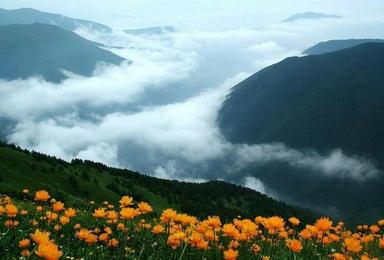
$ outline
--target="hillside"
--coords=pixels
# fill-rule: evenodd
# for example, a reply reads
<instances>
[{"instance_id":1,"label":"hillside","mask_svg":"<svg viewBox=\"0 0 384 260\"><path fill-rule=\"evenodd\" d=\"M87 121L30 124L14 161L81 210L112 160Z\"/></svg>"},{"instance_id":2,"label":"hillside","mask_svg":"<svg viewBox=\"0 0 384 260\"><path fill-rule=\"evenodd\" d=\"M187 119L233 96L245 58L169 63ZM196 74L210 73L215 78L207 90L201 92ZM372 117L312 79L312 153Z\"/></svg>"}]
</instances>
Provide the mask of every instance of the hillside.
<instances>
[{"instance_id":1,"label":"hillside","mask_svg":"<svg viewBox=\"0 0 384 260\"><path fill-rule=\"evenodd\" d=\"M66 70L84 76L91 76L98 62L119 65L124 59L112 53L101 48L95 43L87 40L79 36L74 33L52 25L40 24L36 24L27 25L14 25L0 26L0 58L2 65L0 68L0 78L11 80L20 78L24 79L29 77L38 75L42 76L45 80L53 82L59 82L68 77L61 70Z\"/></svg>"},{"instance_id":2,"label":"hillside","mask_svg":"<svg viewBox=\"0 0 384 260\"><path fill-rule=\"evenodd\" d=\"M90 21L80 19L76 19L68 17L62 15L49 13L30 8L23 8L12 10L6 10L0 8L0 25L23 24L43 23L46 24L55 25L64 29L72 31L80 27L84 27L93 30L97 30L111 33L112 29L105 25L98 23Z\"/></svg>"},{"instance_id":3,"label":"hillside","mask_svg":"<svg viewBox=\"0 0 384 260\"><path fill-rule=\"evenodd\" d=\"M313 12L307 11L309 12L299 13L295 14L283 20L282 22L293 22L303 20L312 20L321 19L338 18L342 18L341 16L330 14L326 14L317 12Z\"/></svg>"},{"instance_id":4,"label":"hillside","mask_svg":"<svg viewBox=\"0 0 384 260\"><path fill-rule=\"evenodd\" d=\"M105 200L117 202L122 195L129 194L136 199L150 202L157 212L169 207L202 217L210 215L218 215L225 219L231 219L239 215L246 217L253 217L257 215L273 215L278 214L285 217L297 216L306 221L313 220L314 214L308 211L288 206L283 203L274 200L258 192L238 186L218 181L211 181L206 183L198 184L164 180L139 174L139 173L123 169L110 168L101 164L88 161L74 160L70 163L38 153L25 151L0 142L0 193L4 193L17 196L23 188L36 189L44 188L50 190L56 198L67 201L73 201L77 204L84 204L88 200L94 200L100 202Z\"/></svg>"},{"instance_id":5,"label":"hillside","mask_svg":"<svg viewBox=\"0 0 384 260\"><path fill-rule=\"evenodd\" d=\"M295 148L314 148L320 151L328 151L335 148L340 148L349 153L368 156L375 159L379 162L384 162L384 151L381 145L384 140L384 44L378 43L368 43L349 49L317 56L293 57L271 66L255 74L236 86L225 102L220 112L219 120L222 131L229 140L236 143L248 143L281 142Z\"/></svg>"},{"instance_id":6,"label":"hillside","mask_svg":"<svg viewBox=\"0 0 384 260\"><path fill-rule=\"evenodd\" d=\"M344 218L357 221L368 221L384 214L383 189L384 150L382 146L384 139L384 43L367 43L351 48L326 54L301 57L292 57L262 70L234 87L221 108L218 119L221 131L231 142L251 144L280 142L290 147L301 151L312 149L323 155L328 155L330 151L337 148L342 150L348 156L368 158L382 171L376 178L363 181L356 181L345 178L330 177L314 169L300 169L284 162L278 163L274 162L254 168L244 170L243 177L251 174L258 178L269 187L277 191L281 197L288 197L301 205L311 205L315 208L323 208L322 212L329 212L330 208L337 209L334 214L340 214Z\"/></svg>"},{"instance_id":7,"label":"hillside","mask_svg":"<svg viewBox=\"0 0 384 260\"><path fill-rule=\"evenodd\" d=\"M319 55L340 50L349 48L354 47L361 44L368 43L383 43L384 41L384 40L378 39L347 39L345 40L332 40L324 42L321 42L303 51L303 54L310 55Z\"/></svg>"}]
</instances>

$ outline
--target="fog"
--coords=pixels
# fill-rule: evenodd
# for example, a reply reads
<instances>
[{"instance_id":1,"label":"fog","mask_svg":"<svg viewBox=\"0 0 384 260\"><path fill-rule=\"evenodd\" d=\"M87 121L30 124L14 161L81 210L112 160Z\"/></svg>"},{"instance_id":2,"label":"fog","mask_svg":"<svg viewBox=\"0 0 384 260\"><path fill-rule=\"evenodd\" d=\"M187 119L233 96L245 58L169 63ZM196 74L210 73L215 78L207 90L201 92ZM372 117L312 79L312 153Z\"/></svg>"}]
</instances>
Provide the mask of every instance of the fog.
<instances>
[{"instance_id":1,"label":"fog","mask_svg":"<svg viewBox=\"0 0 384 260\"><path fill-rule=\"evenodd\" d=\"M326 154L321 154L312 149L299 151L280 143L249 145L230 144L222 135L216 123L217 114L223 102L233 86L259 70L290 56L300 55L303 50L320 41L344 38L382 38L384 31L384 17L374 11L372 16L358 17L348 16L342 19L319 20L288 23L271 22L250 27L247 18L242 26L228 28L195 28L185 25L176 32L159 35L129 35L118 29L111 33L102 33L80 28L75 32L88 39L104 44L105 48L131 61L118 66L99 64L92 77L84 78L67 72L69 78L57 85L35 77L26 80L0 81L0 117L9 119L15 123L5 139L25 148L57 156L69 161L74 158L93 160L117 167L128 168L162 178L200 182L212 179L233 179L233 172L240 172L252 165L262 165L272 162L284 162L295 168L315 170L327 178L348 179L359 182L376 178L380 173L373 162L358 155L346 155L338 147ZM241 173L234 182L278 198L279 191L270 189L262 180L248 174ZM38 7L53 11L53 6L41 1L31 1ZM14 1L5 1L5 7L15 7ZM77 14L81 12L62 7L69 14ZM275 21L285 19L286 10ZM309 8L308 4L302 4L300 8ZM176 18L171 25L178 26ZM325 3L324 11L330 10ZM241 12L238 7L234 12ZM154 21L155 26L161 21ZM106 5L102 0L100 6Z\"/></svg>"}]
</instances>

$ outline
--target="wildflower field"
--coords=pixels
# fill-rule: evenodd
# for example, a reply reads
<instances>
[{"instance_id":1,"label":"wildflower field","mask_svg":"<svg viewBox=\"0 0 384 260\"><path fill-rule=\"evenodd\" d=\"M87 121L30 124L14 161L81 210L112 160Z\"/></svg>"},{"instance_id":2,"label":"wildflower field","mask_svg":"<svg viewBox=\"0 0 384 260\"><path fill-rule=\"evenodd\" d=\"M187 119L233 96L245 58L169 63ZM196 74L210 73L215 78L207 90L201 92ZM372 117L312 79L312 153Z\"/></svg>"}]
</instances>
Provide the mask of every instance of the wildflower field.
<instances>
[{"instance_id":1,"label":"wildflower field","mask_svg":"<svg viewBox=\"0 0 384 260\"><path fill-rule=\"evenodd\" d=\"M224 259L228 260L239 259L383 259L384 255L384 218L373 225L364 225L348 230L342 222L334 223L328 217L319 218L314 224L305 224L293 216L286 220L278 216L265 217L257 216L253 219L244 219L240 216L229 223L223 223L219 217L214 216L201 220L186 214L179 213L172 209L166 209L158 217L153 211L151 205L145 202L135 202L132 197L124 196L115 204L106 201L98 205L92 200L87 208L78 208L66 207L65 202L57 201L45 190L33 192L26 189L22 192L24 199L15 200L3 194L0 199L0 259L170 259Z\"/></svg>"}]
</instances>

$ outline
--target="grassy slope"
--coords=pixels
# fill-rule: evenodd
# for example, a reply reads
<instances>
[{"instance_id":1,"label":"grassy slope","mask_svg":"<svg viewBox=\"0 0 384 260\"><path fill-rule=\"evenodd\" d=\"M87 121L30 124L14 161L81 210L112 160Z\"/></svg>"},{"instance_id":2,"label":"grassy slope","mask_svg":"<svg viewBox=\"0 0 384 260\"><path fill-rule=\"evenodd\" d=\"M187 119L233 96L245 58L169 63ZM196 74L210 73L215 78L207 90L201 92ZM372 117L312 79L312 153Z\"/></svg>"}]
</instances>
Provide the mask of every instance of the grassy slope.
<instances>
[{"instance_id":1,"label":"grassy slope","mask_svg":"<svg viewBox=\"0 0 384 260\"><path fill-rule=\"evenodd\" d=\"M110 168L101 164L85 161L75 160L69 163L41 154L28 152L8 145L0 144L0 193L6 193L17 197L24 187L33 190L45 188L49 190L56 198L71 202L78 205L84 204L88 200L117 202L121 195L128 194L132 196L137 200L142 200L150 202L158 212L165 208L169 207L201 217L209 215L218 215L225 219L230 219L239 215L246 217L253 217L257 215L280 215L286 217L296 215L307 221L313 220L313 214L305 210L291 207L252 190L223 182L214 181L202 184L183 183L183 182L163 180L143 175L127 170Z\"/></svg>"}]
</instances>

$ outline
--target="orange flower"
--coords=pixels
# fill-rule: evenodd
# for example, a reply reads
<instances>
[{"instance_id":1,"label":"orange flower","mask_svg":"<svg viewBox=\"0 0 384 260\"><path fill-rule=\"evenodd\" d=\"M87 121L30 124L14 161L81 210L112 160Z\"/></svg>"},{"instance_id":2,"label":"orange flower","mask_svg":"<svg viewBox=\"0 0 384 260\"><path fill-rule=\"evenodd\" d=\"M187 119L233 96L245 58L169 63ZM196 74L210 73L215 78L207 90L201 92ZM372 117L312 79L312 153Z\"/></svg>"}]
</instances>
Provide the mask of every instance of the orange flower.
<instances>
[{"instance_id":1,"label":"orange flower","mask_svg":"<svg viewBox=\"0 0 384 260\"><path fill-rule=\"evenodd\" d=\"M273 216L273 217L268 218L263 221L263 223L266 229L268 229L269 233L274 234L278 231L284 230L284 227L285 223L283 218L277 216Z\"/></svg>"},{"instance_id":2,"label":"orange flower","mask_svg":"<svg viewBox=\"0 0 384 260\"><path fill-rule=\"evenodd\" d=\"M352 238L346 238L344 242L344 246L346 249L347 250L354 253L358 253L362 250L362 246L361 245L360 240L359 240L355 238L351 237Z\"/></svg>"},{"instance_id":3,"label":"orange flower","mask_svg":"<svg viewBox=\"0 0 384 260\"><path fill-rule=\"evenodd\" d=\"M113 248L117 247L119 243L120 242L116 239L114 238L110 240L109 239L107 246Z\"/></svg>"},{"instance_id":4,"label":"orange flower","mask_svg":"<svg viewBox=\"0 0 384 260\"><path fill-rule=\"evenodd\" d=\"M35 200L38 201L47 201L50 197L49 193L48 192L44 190L39 190L41 191L37 191L35 194Z\"/></svg>"},{"instance_id":5,"label":"orange flower","mask_svg":"<svg viewBox=\"0 0 384 260\"><path fill-rule=\"evenodd\" d=\"M301 252L302 248L302 245L300 241L298 240L293 239L290 239L286 240L286 246L292 251L296 253L297 253Z\"/></svg>"},{"instance_id":6,"label":"orange flower","mask_svg":"<svg viewBox=\"0 0 384 260\"><path fill-rule=\"evenodd\" d=\"M63 203L59 201L57 202L56 202L52 205L53 211L59 212L60 211L64 210L64 203Z\"/></svg>"},{"instance_id":7,"label":"orange flower","mask_svg":"<svg viewBox=\"0 0 384 260\"><path fill-rule=\"evenodd\" d=\"M211 218L211 216L206 220L206 224L213 229L216 229L221 227L221 221L219 217L217 216L212 216Z\"/></svg>"},{"instance_id":8,"label":"orange flower","mask_svg":"<svg viewBox=\"0 0 384 260\"><path fill-rule=\"evenodd\" d=\"M122 218L126 220L129 220L134 218L140 214L141 213L137 210L132 208L122 208L120 212L121 219Z\"/></svg>"},{"instance_id":9,"label":"orange flower","mask_svg":"<svg viewBox=\"0 0 384 260\"><path fill-rule=\"evenodd\" d=\"M167 209L163 211L161 216L160 218L163 223L167 223L174 219L176 217L177 213L177 212L172 209Z\"/></svg>"},{"instance_id":10,"label":"orange flower","mask_svg":"<svg viewBox=\"0 0 384 260\"><path fill-rule=\"evenodd\" d=\"M373 226L369 226L371 227L369 228L372 233L374 233L374 234L379 232L380 230L380 228L376 225L371 225Z\"/></svg>"},{"instance_id":11,"label":"orange flower","mask_svg":"<svg viewBox=\"0 0 384 260\"><path fill-rule=\"evenodd\" d=\"M141 213L149 213L153 211L152 207L147 203L145 202L140 202L138 205L138 207Z\"/></svg>"},{"instance_id":12,"label":"orange flower","mask_svg":"<svg viewBox=\"0 0 384 260\"><path fill-rule=\"evenodd\" d=\"M261 251L261 247L258 245L257 244L253 244L252 249L252 251L256 254L260 252Z\"/></svg>"},{"instance_id":13,"label":"orange flower","mask_svg":"<svg viewBox=\"0 0 384 260\"><path fill-rule=\"evenodd\" d=\"M76 215L76 210L72 208L68 208L64 213L66 217L71 218L75 217Z\"/></svg>"},{"instance_id":14,"label":"orange flower","mask_svg":"<svg viewBox=\"0 0 384 260\"><path fill-rule=\"evenodd\" d=\"M21 254L20 252L21 256L26 257L30 255L32 253L27 249L23 249L25 250L22 250Z\"/></svg>"},{"instance_id":15,"label":"orange flower","mask_svg":"<svg viewBox=\"0 0 384 260\"><path fill-rule=\"evenodd\" d=\"M315 224L315 225L319 231L325 232L329 230L332 226L332 224L333 222L328 219L330 218L321 217L323 218L318 219Z\"/></svg>"},{"instance_id":16,"label":"orange flower","mask_svg":"<svg viewBox=\"0 0 384 260\"><path fill-rule=\"evenodd\" d=\"M120 202L120 206L123 207L128 207L132 205L133 204L132 201L133 203L133 198L128 196L123 196L119 202Z\"/></svg>"},{"instance_id":17,"label":"orange flower","mask_svg":"<svg viewBox=\"0 0 384 260\"><path fill-rule=\"evenodd\" d=\"M60 219L60 223L63 225L65 225L69 223L70 222L70 218L66 216L61 216Z\"/></svg>"},{"instance_id":18,"label":"orange flower","mask_svg":"<svg viewBox=\"0 0 384 260\"><path fill-rule=\"evenodd\" d=\"M1 215L5 212L5 208L4 207L0 205L0 215Z\"/></svg>"},{"instance_id":19,"label":"orange flower","mask_svg":"<svg viewBox=\"0 0 384 260\"><path fill-rule=\"evenodd\" d=\"M292 225L297 226L300 224L300 220L299 219L295 217L292 217L287 220L292 224Z\"/></svg>"},{"instance_id":20,"label":"orange flower","mask_svg":"<svg viewBox=\"0 0 384 260\"><path fill-rule=\"evenodd\" d=\"M39 244L38 248L36 252L37 255L48 260L54 260L58 259L62 256L62 252L58 249L58 246L51 242L47 242L45 243Z\"/></svg>"},{"instance_id":21,"label":"orange flower","mask_svg":"<svg viewBox=\"0 0 384 260\"><path fill-rule=\"evenodd\" d=\"M379 244L380 248L384 249L384 239L380 239Z\"/></svg>"},{"instance_id":22,"label":"orange flower","mask_svg":"<svg viewBox=\"0 0 384 260\"><path fill-rule=\"evenodd\" d=\"M152 233L155 234L159 234L164 232L165 230L165 229L162 225L158 224L156 225L152 228Z\"/></svg>"},{"instance_id":23,"label":"orange flower","mask_svg":"<svg viewBox=\"0 0 384 260\"><path fill-rule=\"evenodd\" d=\"M49 242L50 238L49 240L50 233L48 232L42 232L38 229L34 231L36 232L30 235L33 241L39 245L44 243Z\"/></svg>"},{"instance_id":24,"label":"orange flower","mask_svg":"<svg viewBox=\"0 0 384 260\"><path fill-rule=\"evenodd\" d=\"M178 233L171 234L168 238L167 243L174 249L176 249L186 237L186 234L183 232L176 232Z\"/></svg>"},{"instance_id":25,"label":"orange flower","mask_svg":"<svg viewBox=\"0 0 384 260\"><path fill-rule=\"evenodd\" d=\"M224 259L227 260L236 260L238 256L238 251L231 249L227 249L229 250L224 251Z\"/></svg>"},{"instance_id":26,"label":"orange flower","mask_svg":"<svg viewBox=\"0 0 384 260\"><path fill-rule=\"evenodd\" d=\"M18 215L18 210L16 206L12 204L7 204L5 207L6 212L9 217L16 217L17 213Z\"/></svg>"},{"instance_id":27,"label":"orange flower","mask_svg":"<svg viewBox=\"0 0 384 260\"><path fill-rule=\"evenodd\" d=\"M236 227L232 224L225 224L222 229L222 231L224 235L224 236L228 236L233 238L236 239L239 237L240 233L238 229L236 229Z\"/></svg>"},{"instance_id":28,"label":"orange flower","mask_svg":"<svg viewBox=\"0 0 384 260\"><path fill-rule=\"evenodd\" d=\"M28 239L21 239L23 240L19 241L19 247L22 248L28 247L30 244L30 240Z\"/></svg>"},{"instance_id":29,"label":"orange flower","mask_svg":"<svg viewBox=\"0 0 384 260\"><path fill-rule=\"evenodd\" d=\"M93 215L95 218L103 218L105 217L107 213L106 213L104 208L97 208L99 209L95 209Z\"/></svg>"},{"instance_id":30,"label":"orange flower","mask_svg":"<svg viewBox=\"0 0 384 260\"><path fill-rule=\"evenodd\" d=\"M347 260L347 257L343 254L338 253L334 253L332 256L332 259L335 260Z\"/></svg>"}]
</instances>

